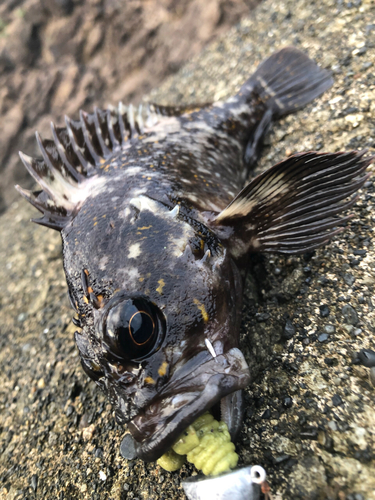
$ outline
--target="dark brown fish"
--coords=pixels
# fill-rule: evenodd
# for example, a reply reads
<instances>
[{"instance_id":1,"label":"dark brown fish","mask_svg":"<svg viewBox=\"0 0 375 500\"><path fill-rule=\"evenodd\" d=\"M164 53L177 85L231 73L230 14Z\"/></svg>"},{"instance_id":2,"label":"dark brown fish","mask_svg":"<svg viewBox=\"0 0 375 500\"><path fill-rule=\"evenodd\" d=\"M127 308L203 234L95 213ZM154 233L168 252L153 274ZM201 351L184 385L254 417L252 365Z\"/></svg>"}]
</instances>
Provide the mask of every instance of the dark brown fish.
<instances>
[{"instance_id":1,"label":"dark brown fish","mask_svg":"<svg viewBox=\"0 0 375 500\"><path fill-rule=\"evenodd\" d=\"M295 155L272 167L241 189L250 169L257 160L262 138L272 121L305 105L332 85L331 76L298 50L286 47L266 60L235 96L226 101L189 109L152 106L135 114L132 107L81 112L79 120L67 120L64 128L52 128L53 140L43 140L36 134L43 158L33 159L21 154L22 161L43 190L32 193L17 187L21 194L44 214L36 222L60 231L63 242L64 265L72 306L78 312L76 340L84 370L108 395L120 423L127 423L135 441L138 455L146 460L155 460L169 448L181 431L202 413L218 404L234 438L242 422L242 389L250 383L248 365L238 347L243 287L247 266L253 252L279 252L291 254L309 251L328 242L346 219L336 216L355 202L353 195L368 179L364 172L371 161L358 152L324 153L308 152Z\"/></svg>"}]
</instances>

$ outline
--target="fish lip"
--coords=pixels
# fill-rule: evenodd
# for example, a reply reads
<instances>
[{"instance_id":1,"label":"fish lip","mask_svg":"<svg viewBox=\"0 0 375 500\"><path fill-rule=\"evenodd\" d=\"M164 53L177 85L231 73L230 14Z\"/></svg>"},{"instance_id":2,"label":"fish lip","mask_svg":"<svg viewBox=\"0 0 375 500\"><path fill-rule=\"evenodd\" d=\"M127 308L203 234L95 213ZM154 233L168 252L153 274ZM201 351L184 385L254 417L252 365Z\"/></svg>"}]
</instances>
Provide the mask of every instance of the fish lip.
<instances>
[{"instance_id":1,"label":"fish lip","mask_svg":"<svg viewBox=\"0 0 375 500\"><path fill-rule=\"evenodd\" d=\"M168 390L163 392L157 401L153 402L146 408L145 412L156 410L157 416L155 420L155 430L142 439L147 422L143 422L142 418L146 414L138 415L128 423L128 427L134 438L137 456L146 461L155 461L170 448L179 436L195 419L208 410L223 397L247 386L250 381L250 374L248 366L241 351L236 348L232 348L227 353L219 355L215 358L203 363L193 371L187 381L185 380L183 393L188 401L184 405L171 412L172 401L177 392L171 394L173 389L182 391L181 381L179 377L173 382L168 385ZM157 411L163 403L162 411Z\"/></svg>"}]
</instances>

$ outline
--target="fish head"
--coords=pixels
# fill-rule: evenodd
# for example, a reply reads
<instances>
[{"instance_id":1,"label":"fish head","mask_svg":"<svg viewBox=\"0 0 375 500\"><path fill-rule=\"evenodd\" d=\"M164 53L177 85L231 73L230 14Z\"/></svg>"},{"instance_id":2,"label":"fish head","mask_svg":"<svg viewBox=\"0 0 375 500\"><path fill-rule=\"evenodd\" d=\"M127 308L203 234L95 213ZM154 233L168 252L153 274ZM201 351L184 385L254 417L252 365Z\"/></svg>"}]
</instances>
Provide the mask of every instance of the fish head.
<instances>
[{"instance_id":1,"label":"fish head","mask_svg":"<svg viewBox=\"0 0 375 500\"><path fill-rule=\"evenodd\" d=\"M136 443L138 456L146 460L155 460L170 448L183 430L200 415L229 395L245 387L249 382L249 369L238 347L238 338L243 280L239 270L218 238L202 221L192 219L182 214L179 205L172 209L148 196L140 195L126 202L109 217L102 217L109 213L98 200L93 208L88 210L81 209L70 226L63 230L65 270L72 298L78 305L82 331L75 335L83 367L88 375L108 394L119 422L127 423ZM80 284L81 274L88 283Z\"/></svg>"}]
</instances>

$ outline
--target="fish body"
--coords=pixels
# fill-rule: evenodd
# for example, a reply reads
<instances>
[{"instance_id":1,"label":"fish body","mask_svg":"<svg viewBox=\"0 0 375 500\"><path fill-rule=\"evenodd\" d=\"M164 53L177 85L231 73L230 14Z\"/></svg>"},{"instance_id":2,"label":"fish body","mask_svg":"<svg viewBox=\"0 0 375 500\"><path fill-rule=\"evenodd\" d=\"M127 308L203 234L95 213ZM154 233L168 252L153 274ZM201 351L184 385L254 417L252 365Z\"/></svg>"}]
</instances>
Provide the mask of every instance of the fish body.
<instances>
[{"instance_id":1,"label":"fish body","mask_svg":"<svg viewBox=\"0 0 375 500\"><path fill-rule=\"evenodd\" d=\"M242 389L250 383L248 364L238 347L244 279L251 254L256 251L303 252L324 244L340 229L333 230L341 220L336 215L354 202L350 197L367 179L362 174L371 160L364 160L361 153L320 154L312 152L296 155L276 165L242 188L248 172L257 159L262 138L273 120L299 108L331 86L331 76L296 49L286 48L268 58L229 101L182 109L154 106L136 114L131 107L96 111L92 114L81 113L79 120L67 120L64 128L52 127L53 141L43 140L37 136L43 159L37 160L21 155L25 165L43 189L33 193L17 188L44 216L35 222L60 230L63 242L64 267L72 305L78 314L76 340L84 370L108 395L120 423L127 423L135 442L138 456L146 460L155 460L164 453L187 426L208 409L218 405L233 437L238 433L242 419Z\"/></svg>"}]
</instances>

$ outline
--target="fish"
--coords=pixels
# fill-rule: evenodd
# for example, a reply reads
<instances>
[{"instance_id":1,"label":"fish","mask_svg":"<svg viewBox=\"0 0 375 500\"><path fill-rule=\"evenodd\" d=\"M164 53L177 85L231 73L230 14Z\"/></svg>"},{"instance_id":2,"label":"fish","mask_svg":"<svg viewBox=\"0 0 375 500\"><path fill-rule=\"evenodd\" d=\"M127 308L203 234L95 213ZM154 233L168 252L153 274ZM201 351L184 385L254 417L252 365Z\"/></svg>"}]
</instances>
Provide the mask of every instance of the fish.
<instances>
[{"instance_id":1,"label":"fish","mask_svg":"<svg viewBox=\"0 0 375 500\"><path fill-rule=\"evenodd\" d=\"M208 410L219 411L234 440L241 429L244 405L243 390L251 382L248 362L239 348L239 333L245 277L252 257L257 252L296 254L310 251L325 244L340 231L350 215L339 216L355 203L356 193L369 176L364 172L373 159L358 151L323 153L311 151L294 154L245 183L258 159L264 136L274 121L301 108L330 88L333 82L331 74L295 47L286 47L273 54L261 64L235 95L224 101L177 107L149 104L135 108L121 104L105 109L94 108L92 113L81 111L78 119L65 118L65 127L51 125L52 139L44 139L36 132L41 158L35 158L19 153L24 165L39 185L39 190L29 191L16 186L21 195L43 214L35 222L60 232L63 246L63 262L70 302L76 314L73 320L78 329L75 338L83 370L107 394L119 424L126 425L132 436L137 456L146 461L157 460L196 418Z\"/></svg>"}]
</instances>

